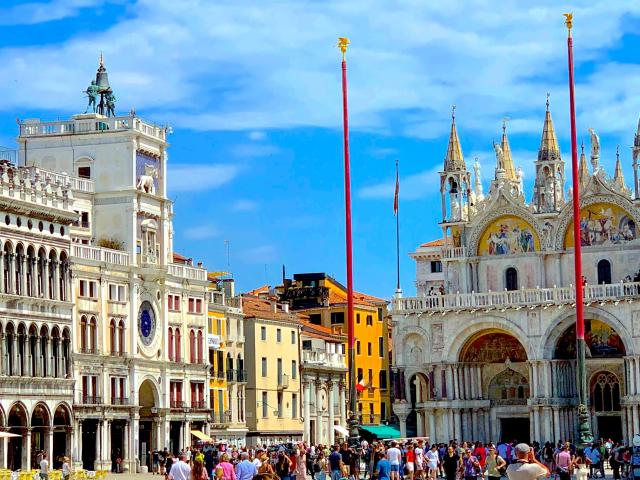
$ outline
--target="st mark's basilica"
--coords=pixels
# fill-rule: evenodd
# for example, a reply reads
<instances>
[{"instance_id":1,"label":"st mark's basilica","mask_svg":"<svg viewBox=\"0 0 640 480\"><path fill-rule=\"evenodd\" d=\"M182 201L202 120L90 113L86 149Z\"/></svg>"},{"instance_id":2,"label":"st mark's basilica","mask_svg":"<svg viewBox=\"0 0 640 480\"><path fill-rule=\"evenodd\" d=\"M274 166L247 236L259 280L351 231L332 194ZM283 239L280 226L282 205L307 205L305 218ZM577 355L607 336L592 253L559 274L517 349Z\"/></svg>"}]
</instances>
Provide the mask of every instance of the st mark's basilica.
<instances>
[{"instance_id":1,"label":"st mark's basilica","mask_svg":"<svg viewBox=\"0 0 640 480\"><path fill-rule=\"evenodd\" d=\"M453 116L448 146L440 178L442 238L421 245L411 255L417 264L417 297L393 299L393 317L395 400L393 410L398 417L403 435L427 435L436 442L458 439L541 441L576 438L575 310L572 205L565 164L561 157L548 100L537 158L533 190L524 191L522 171L514 166L505 126L500 143L494 144L496 159L495 176L485 196L477 161L471 173L466 165ZM626 185L621 166L629 150L617 154L615 172L607 172L600 166L600 144L596 131L590 130L590 145L580 156L581 238L584 276L589 408L595 436L627 440L640 429L638 406L640 398L640 274L638 159L640 155L640 127L634 138L630 128L634 177L632 187Z\"/></svg>"}]
</instances>

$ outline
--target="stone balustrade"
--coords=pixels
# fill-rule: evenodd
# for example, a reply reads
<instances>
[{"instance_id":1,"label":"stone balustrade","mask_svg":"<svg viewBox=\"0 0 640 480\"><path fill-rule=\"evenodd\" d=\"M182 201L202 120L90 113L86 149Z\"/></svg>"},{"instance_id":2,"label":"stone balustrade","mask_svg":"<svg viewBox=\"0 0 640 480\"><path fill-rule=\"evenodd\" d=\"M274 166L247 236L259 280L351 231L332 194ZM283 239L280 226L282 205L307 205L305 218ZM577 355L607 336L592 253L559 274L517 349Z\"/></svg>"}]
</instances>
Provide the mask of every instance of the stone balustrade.
<instances>
[{"instance_id":1,"label":"stone balustrade","mask_svg":"<svg viewBox=\"0 0 640 480\"><path fill-rule=\"evenodd\" d=\"M94 247L86 245L79 245L73 244L71 255L77 258L121 266L129 266L129 254L121 251L98 247Z\"/></svg>"},{"instance_id":2,"label":"stone balustrade","mask_svg":"<svg viewBox=\"0 0 640 480\"><path fill-rule=\"evenodd\" d=\"M571 285L567 287L524 289L510 291L458 293L417 297L395 298L392 302L392 313L399 314L408 313L441 312L463 310L488 310L498 308L517 308L543 306L554 306L575 303L575 288ZM630 300L640 298L640 282L621 283L613 284L586 285L584 289L584 304L595 302Z\"/></svg>"},{"instance_id":3,"label":"stone balustrade","mask_svg":"<svg viewBox=\"0 0 640 480\"><path fill-rule=\"evenodd\" d=\"M27 138L57 135L71 135L101 133L109 131L115 131L134 130L148 136L164 141L166 140L166 129L162 127L146 122L136 116L116 117L105 117L95 114L86 114L82 115L76 115L72 120L62 121L42 122L38 120L26 120L20 123L20 137Z\"/></svg>"},{"instance_id":4,"label":"stone balustrade","mask_svg":"<svg viewBox=\"0 0 640 480\"><path fill-rule=\"evenodd\" d=\"M329 353L323 350L302 350L302 358L303 364L312 364L340 368L346 368L346 357L344 354L334 353Z\"/></svg>"},{"instance_id":5,"label":"stone balustrade","mask_svg":"<svg viewBox=\"0 0 640 480\"><path fill-rule=\"evenodd\" d=\"M180 264L169 264L168 267L169 274L177 277L184 278L191 280L202 281L207 281L207 272L205 268L194 267L186 265Z\"/></svg>"},{"instance_id":6,"label":"stone balustrade","mask_svg":"<svg viewBox=\"0 0 640 480\"><path fill-rule=\"evenodd\" d=\"M92 180L59 173L33 166L25 167L23 169L31 173L32 180L38 178L52 184L58 184L64 187L70 188L71 190L86 193L92 193L95 191L94 187L94 183Z\"/></svg>"}]
</instances>

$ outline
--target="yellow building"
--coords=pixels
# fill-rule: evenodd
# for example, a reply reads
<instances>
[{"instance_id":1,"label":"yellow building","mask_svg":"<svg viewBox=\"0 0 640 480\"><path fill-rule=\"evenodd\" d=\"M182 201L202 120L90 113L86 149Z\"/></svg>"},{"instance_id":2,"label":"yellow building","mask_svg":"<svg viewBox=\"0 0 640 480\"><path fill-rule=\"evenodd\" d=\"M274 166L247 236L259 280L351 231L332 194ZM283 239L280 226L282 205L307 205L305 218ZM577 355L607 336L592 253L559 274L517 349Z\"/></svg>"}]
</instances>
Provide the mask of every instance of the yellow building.
<instances>
[{"instance_id":1,"label":"yellow building","mask_svg":"<svg viewBox=\"0 0 640 480\"><path fill-rule=\"evenodd\" d=\"M365 425L375 425L387 420L390 414L389 333L387 314L388 301L358 292L354 292L355 364L358 381L363 380L367 388L358 395L358 408L361 415L361 423ZM294 274L293 281L287 279L281 290L281 299L290 303L291 309L308 315L310 323L327 327L342 326L345 334L347 330L347 288L325 273Z\"/></svg>"},{"instance_id":2,"label":"yellow building","mask_svg":"<svg viewBox=\"0 0 640 480\"><path fill-rule=\"evenodd\" d=\"M275 444L302 440L303 428L300 388L300 324L296 315L289 312L287 304L279 304L275 300L249 295L242 295L242 306L245 319L245 349L248 378L246 403L247 435L247 444L251 446L267 444Z\"/></svg>"},{"instance_id":3,"label":"yellow building","mask_svg":"<svg viewBox=\"0 0 640 480\"><path fill-rule=\"evenodd\" d=\"M244 365L244 329L241 297L234 297L234 283L232 278L221 278L215 274L209 274L210 286L208 293L208 316L209 322L207 340L209 355L210 372L209 391L211 414L211 437L217 440L225 440L236 445L244 445L247 429L245 421L245 391L247 375Z\"/></svg>"}]
</instances>

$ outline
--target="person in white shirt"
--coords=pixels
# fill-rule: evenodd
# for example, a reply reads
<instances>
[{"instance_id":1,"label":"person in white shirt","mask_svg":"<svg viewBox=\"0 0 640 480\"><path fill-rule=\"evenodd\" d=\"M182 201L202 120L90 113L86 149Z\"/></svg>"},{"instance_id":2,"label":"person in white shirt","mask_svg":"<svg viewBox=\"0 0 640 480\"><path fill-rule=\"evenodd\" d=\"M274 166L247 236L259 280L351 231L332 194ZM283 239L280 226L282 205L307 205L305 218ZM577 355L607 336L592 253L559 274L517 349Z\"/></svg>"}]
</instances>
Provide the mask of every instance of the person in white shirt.
<instances>
[{"instance_id":1,"label":"person in white shirt","mask_svg":"<svg viewBox=\"0 0 640 480\"><path fill-rule=\"evenodd\" d=\"M526 443L520 443L515 446L515 452L517 459L517 461L508 466L506 473L509 480L533 480L550 475L550 470L536 459L533 451Z\"/></svg>"},{"instance_id":2,"label":"person in white shirt","mask_svg":"<svg viewBox=\"0 0 640 480\"><path fill-rule=\"evenodd\" d=\"M402 455L400 449L397 448L397 441L392 441L391 446L387 451L387 459L390 465L390 480L400 480L400 467L401 459Z\"/></svg>"},{"instance_id":3,"label":"person in white shirt","mask_svg":"<svg viewBox=\"0 0 640 480\"><path fill-rule=\"evenodd\" d=\"M186 454L182 451L179 456L179 460L171 466L169 474L169 480L190 480L191 474L191 467L185 462L186 458Z\"/></svg>"},{"instance_id":4,"label":"person in white shirt","mask_svg":"<svg viewBox=\"0 0 640 480\"><path fill-rule=\"evenodd\" d=\"M439 456L436 444L433 444L430 450L426 452L425 456L426 458L428 469L428 479L435 480L437 477L439 460Z\"/></svg>"},{"instance_id":5,"label":"person in white shirt","mask_svg":"<svg viewBox=\"0 0 640 480\"><path fill-rule=\"evenodd\" d=\"M49 463L47 459L47 454L43 452L42 456L42 460L40 462L40 478L43 480L48 480L48 477Z\"/></svg>"},{"instance_id":6,"label":"person in white shirt","mask_svg":"<svg viewBox=\"0 0 640 480\"><path fill-rule=\"evenodd\" d=\"M254 465L255 465L257 471L258 468L259 469L262 464L261 460L260 462L260 457L262 453L262 450L259 449L255 451L255 455L251 460Z\"/></svg>"},{"instance_id":7,"label":"person in white shirt","mask_svg":"<svg viewBox=\"0 0 640 480\"><path fill-rule=\"evenodd\" d=\"M424 478L424 465L425 461L424 452L424 447L423 440L419 439L417 445L414 451L415 455L415 471L416 469L415 477L419 480Z\"/></svg>"}]
</instances>

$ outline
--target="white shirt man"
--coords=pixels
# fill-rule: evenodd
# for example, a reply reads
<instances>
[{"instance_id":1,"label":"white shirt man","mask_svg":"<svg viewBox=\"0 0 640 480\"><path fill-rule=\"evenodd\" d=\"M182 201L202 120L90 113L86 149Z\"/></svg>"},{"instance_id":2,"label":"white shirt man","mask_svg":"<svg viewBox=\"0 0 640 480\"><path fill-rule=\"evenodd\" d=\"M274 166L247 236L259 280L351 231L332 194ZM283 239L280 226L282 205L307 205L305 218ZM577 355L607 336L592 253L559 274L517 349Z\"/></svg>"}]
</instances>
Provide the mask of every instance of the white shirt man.
<instances>
[{"instance_id":1,"label":"white shirt man","mask_svg":"<svg viewBox=\"0 0 640 480\"><path fill-rule=\"evenodd\" d=\"M397 442L393 441L390 448L387 451L386 457L389 462L390 466L390 480L399 480L400 476L400 467L401 459L402 455L400 449L397 448Z\"/></svg>"},{"instance_id":2,"label":"white shirt man","mask_svg":"<svg viewBox=\"0 0 640 480\"><path fill-rule=\"evenodd\" d=\"M536 460L533 450L527 445L527 444L521 443L514 448L517 459L517 461L508 466L506 473L509 480L535 480L541 477L548 476L550 473L548 467Z\"/></svg>"},{"instance_id":3,"label":"white shirt man","mask_svg":"<svg viewBox=\"0 0 640 480\"><path fill-rule=\"evenodd\" d=\"M49 462L48 462L46 453L45 452L42 456L42 460L40 462L40 477L43 479L47 479L48 477Z\"/></svg>"},{"instance_id":4,"label":"white shirt man","mask_svg":"<svg viewBox=\"0 0 640 480\"><path fill-rule=\"evenodd\" d=\"M185 462L186 456L184 453L181 453L178 462L174 463L170 469L169 478L171 480L190 480L191 472L191 467Z\"/></svg>"}]
</instances>

